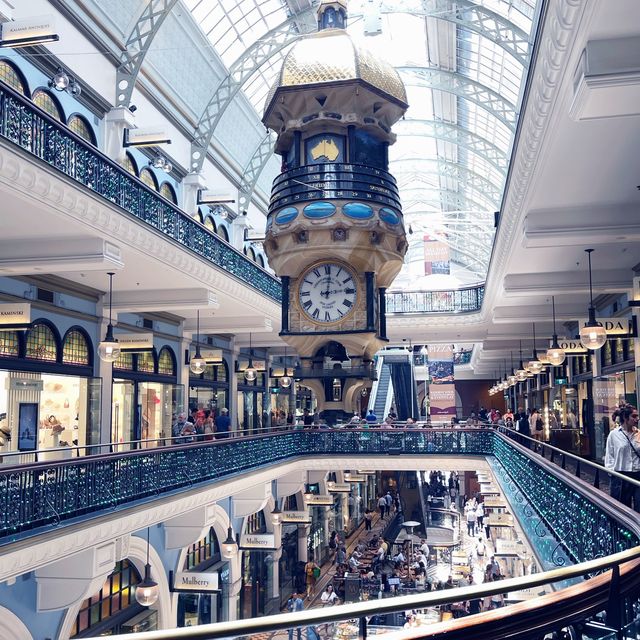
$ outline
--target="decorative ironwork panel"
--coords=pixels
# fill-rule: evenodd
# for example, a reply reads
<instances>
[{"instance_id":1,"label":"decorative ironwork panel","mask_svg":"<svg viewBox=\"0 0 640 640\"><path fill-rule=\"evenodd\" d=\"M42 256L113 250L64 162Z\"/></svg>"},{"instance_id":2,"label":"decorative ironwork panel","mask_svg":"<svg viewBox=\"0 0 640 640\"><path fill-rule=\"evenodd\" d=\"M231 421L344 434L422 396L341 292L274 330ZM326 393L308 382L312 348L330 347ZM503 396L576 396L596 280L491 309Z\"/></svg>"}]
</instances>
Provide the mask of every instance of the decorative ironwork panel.
<instances>
[{"instance_id":1,"label":"decorative ironwork panel","mask_svg":"<svg viewBox=\"0 0 640 640\"><path fill-rule=\"evenodd\" d=\"M386 307L387 313L409 313L413 314L436 313L449 313L454 314L476 312L480 311L484 294L484 285L467 289L444 291L416 291L386 292Z\"/></svg>"}]
</instances>

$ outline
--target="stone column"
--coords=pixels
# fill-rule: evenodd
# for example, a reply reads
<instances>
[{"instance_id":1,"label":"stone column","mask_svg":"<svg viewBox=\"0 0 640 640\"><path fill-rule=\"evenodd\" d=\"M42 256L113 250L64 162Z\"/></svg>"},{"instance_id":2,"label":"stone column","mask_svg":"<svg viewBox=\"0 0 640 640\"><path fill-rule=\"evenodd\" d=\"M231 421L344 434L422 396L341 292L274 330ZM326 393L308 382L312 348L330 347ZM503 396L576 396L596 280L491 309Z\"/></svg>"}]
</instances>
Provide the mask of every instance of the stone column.
<instances>
[{"instance_id":1,"label":"stone column","mask_svg":"<svg viewBox=\"0 0 640 640\"><path fill-rule=\"evenodd\" d=\"M198 212L197 197L198 191L206 188L204 179L201 173L190 173L182 180L182 197L181 208L190 215L196 217Z\"/></svg>"}]
</instances>

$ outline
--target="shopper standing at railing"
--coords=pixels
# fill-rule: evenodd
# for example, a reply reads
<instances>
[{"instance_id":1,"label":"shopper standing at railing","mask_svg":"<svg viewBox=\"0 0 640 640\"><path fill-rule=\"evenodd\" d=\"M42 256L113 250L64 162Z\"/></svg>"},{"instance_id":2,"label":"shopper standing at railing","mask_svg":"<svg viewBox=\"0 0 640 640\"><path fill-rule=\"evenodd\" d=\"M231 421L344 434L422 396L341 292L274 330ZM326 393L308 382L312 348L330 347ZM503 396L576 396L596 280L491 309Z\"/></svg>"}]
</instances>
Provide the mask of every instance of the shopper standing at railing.
<instances>
[{"instance_id":1,"label":"shopper standing at railing","mask_svg":"<svg viewBox=\"0 0 640 640\"><path fill-rule=\"evenodd\" d=\"M626 405L617 409L612 416L614 423L618 418L621 424L609 433L607 437L604 464L606 468L616 471L636 480L640 480L640 433L638 429L638 410L631 405ZM632 506L632 501L635 510L640 512L640 489L615 477L611 477L610 495L627 506Z\"/></svg>"},{"instance_id":2,"label":"shopper standing at railing","mask_svg":"<svg viewBox=\"0 0 640 640\"><path fill-rule=\"evenodd\" d=\"M227 408L222 408L220 414L215 419L215 425L216 439L224 439L229 437L229 434L231 423L228 410Z\"/></svg>"}]
</instances>

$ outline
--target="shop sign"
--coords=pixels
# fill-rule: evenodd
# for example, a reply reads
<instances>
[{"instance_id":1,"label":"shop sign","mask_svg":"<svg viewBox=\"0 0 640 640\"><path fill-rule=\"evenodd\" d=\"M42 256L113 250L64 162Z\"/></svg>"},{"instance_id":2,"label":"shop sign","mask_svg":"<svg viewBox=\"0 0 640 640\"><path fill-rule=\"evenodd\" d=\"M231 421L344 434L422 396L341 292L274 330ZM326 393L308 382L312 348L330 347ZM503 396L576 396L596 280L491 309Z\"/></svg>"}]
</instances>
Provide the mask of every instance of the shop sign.
<instances>
[{"instance_id":1,"label":"shop sign","mask_svg":"<svg viewBox=\"0 0 640 640\"><path fill-rule=\"evenodd\" d=\"M582 344L579 340L574 340L566 339L564 340L560 340L559 343L560 348L566 352L564 353L568 355L577 354L583 354L589 352ZM549 346L551 347L551 342Z\"/></svg>"},{"instance_id":2,"label":"shop sign","mask_svg":"<svg viewBox=\"0 0 640 640\"><path fill-rule=\"evenodd\" d=\"M371 475L375 475L377 471L373 470L358 470L358 474L363 475L361 476Z\"/></svg>"},{"instance_id":3,"label":"shop sign","mask_svg":"<svg viewBox=\"0 0 640 640\"><path fill-rule=\"evenodd\" d=\"M631 337L634 335L632 318L596 318L596 320L602 324L608 336L624 336ZM588 319L580 319L578 323L580 327L584 326L588 323Z\"/></svg>"},{"instance_id":4,"label":"shop sign","mask_svg":"<svg viewBox=\"0 0 640 640\"><path fill-rule=\"evenodd\" d=\"M350 484L346 483L342 483L328 482L327 487L328 491L332 493L350 493L351 489Z\"/></svg>"},{"instance_id":5,"label":"shop sign","mask_svg":"<svg viewBox=\"0 0 640 640\"><path fill-rule=\"evenodd\" d=\"M305 501L307 505L318 506L332 506L334 503L334 499L332 495L322 494L305 494Z\"/></svg>"},{"instance_id":6,"label":"shop sign","mask_svg":"<svg viewBox=\"0 0 640 640\"><path fill-rule=\"evenodd\" d=\"M303 511L283 511L281 517L281 522L284 523L307 524L311 524L311 518L307 510Z\"/></svg>"},{"instance_id":7,"label":"shop sign","mask_svg":"<svg viewBox=\"0 0 640 640\"><path fill-rule=\"evenodd\" d=\"M31 307L30 303L0 303L0 328L5 328L9 329L29 325L31 321Z\"/></svg>"},{"instance_id":8,"label":"shop sign","mask_svg":"<svg viewBox=\"0 0 640 640\"><path fill-rule=\"evenodd\" d=\"M218 572L207 573L201 572L172 572L173 578L171 592L212 592L219 591Z\"/></svg>"},{"instance_id":9,"label":"shop sign","mask_svg":"<svg viewBox=\"0 0 640 640\"><path fill-rule=\"evenodd\" d=\"M359 471L360 475L352 474L348 476L345 476L345 480L349 482L350 483L362 483L366 482L366 479L364 473Z\"/></svg>"},{"instance_id":10,"label":"shop sign","mask_svg":"<svg viewBox=\"0 0 640 640\"><path fill-rule=\"evenodd\" d=\"M254 549L275 550L275 534L243 534L240 539L240 549Z\"/></svg>"},{"instance_id":11,"label":"shop sign","mask_svg":"<svg viewBox=\"0 0 640 640\"><path fill-rule=\"evenodd\" d=\"M498 538L496 541L496 555L505 555L516 556L523 552L523 545L517 541L509 540Z\"/></svg>"},{"instance_id":12,"label":"shop sign","mask_svg":"<svg viewBox=\"0 0 640 640\"><path fill-rule=\"evenodd\" d=\"M223 355L221 349L209 349L207 350L201 350L201 357L208 363L223 363Z\"/></svg>"},{"instance_id":13,"label":"shop sign","mask_svg":"<svg viewBox=\"0 0 640 640\"><path fill-rule=\"evenodd\" d=\"M117 334L115 336L120 346L120 350L128 352L147 351L153 349L153 333L147 333Z\"/></svg>"},{"instance_id":14,"label":"shop sign","mask_svg":"<svg viewBox=\"0 0 640 640\"><path fill-rule=\"evenodd\" d=\"M10 378L9 381L9 386L8 390L13 391L43 391L43 380L36 380L28 378Z\"/></svg>"},{"instance_id":15,"label":"shop sign","mask_svg":"<svg viewBox=\"0 0 640 640\"><path fill-rule=\"evenodd\" d=\"M54 17L51 15L42 15L24 19L4 22L1 28L2 38L2 42L6 44L10 44L14 42L19 43L24 41L35 40L51 37L54 33Z\"/></svg>"}]
</instances>

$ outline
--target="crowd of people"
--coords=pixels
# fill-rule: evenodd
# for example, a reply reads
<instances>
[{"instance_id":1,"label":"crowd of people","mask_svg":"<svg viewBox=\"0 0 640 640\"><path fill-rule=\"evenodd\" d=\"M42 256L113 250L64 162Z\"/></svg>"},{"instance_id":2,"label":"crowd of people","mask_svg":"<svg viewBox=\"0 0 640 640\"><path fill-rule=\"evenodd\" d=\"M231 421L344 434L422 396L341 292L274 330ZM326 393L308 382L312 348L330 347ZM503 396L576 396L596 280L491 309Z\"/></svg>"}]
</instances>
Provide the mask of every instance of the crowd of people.
<instances>
[{"instance_id":1,"label":"crowd of people","mask_svg":"<svg viewBox=\"0 0 640 640\"><path fill-rule=\"evenodd\" d=\"M181 444L204 440L203 441L228 438L231 430L231 422L227 408L222 408L216 416L211 409L196 408L192 410L190 414L183 412L178 413L175 421L172 426L172 439L175 444Z\"/></svg>"}]
</instances>

